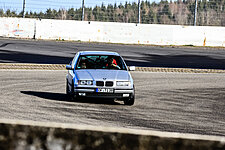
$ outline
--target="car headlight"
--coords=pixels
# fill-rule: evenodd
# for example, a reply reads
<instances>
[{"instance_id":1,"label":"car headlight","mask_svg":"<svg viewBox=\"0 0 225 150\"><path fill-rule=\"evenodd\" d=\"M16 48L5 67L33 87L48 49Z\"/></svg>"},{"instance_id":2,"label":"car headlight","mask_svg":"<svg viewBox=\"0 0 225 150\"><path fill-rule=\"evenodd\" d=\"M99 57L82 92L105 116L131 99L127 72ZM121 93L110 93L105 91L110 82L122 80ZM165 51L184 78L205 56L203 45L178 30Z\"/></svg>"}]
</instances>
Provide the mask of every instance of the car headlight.
<instances>
[{"instance_id":1,"label":"car headlight","mask_svg":"<svg viewBox=\"0 0 225 150\"><path fill-rule=\"evenodd\" d=\"M93 81L89 80L79 80L78 83L78 85L93 85Z\"/></svg>"},{"instance_id":2,"label":"car headlight","mask_svg":"<svg viewBox=\"0 0 225 150\"><path fill-rule=\"evenodd\" d=\"M117 81L117 86L130 86L130 81Z\"/></svg>"}]
</instances>

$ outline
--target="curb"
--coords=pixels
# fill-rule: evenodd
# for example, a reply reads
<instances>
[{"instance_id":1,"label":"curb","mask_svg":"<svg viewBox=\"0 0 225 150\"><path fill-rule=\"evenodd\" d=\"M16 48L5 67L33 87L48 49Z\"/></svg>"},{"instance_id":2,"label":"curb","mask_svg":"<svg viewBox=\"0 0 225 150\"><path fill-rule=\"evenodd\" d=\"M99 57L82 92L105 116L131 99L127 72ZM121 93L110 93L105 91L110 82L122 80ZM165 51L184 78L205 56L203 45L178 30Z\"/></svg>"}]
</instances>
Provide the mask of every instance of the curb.
<instances>
[{"instance_id":1,"label":"curb","mask_svg":"<svg viewBox=\"0 0 225 150\"><path fill-rule=\"evenodd\" d=\"M18 69L33 70L66 70L66 65L60 64L14 64L0 63L0 69Z\"/></svg>"},{"instance_id":2,"label":"curb","mask_svg":"<svg viewBox=\"0 0 225 150\"><path fill-rule=\"evenodd\" d=\"M213 69L198 69L180 68L169 68L151 67L136 67L135 71L146 72L169 72L186 73L225 73L225 70ZM0 69L6 69L6 70L10 69L14 69L35 70L66 70L66 65L62 64L16 64L4 63L0 63Z\"/></svg>"},{"instance_id":3,"label":"curb","mask_svg":"<svg viewBox=\"0 0 225 150\"><path fill-rule=\"evenodd\" d=\"M167 68L151 67L136 67L136 70L134 71L150 72L169 72L184 73L225 73L225 70L209 69L199 69L183 68Z\"/></svg>"}]
</instances>

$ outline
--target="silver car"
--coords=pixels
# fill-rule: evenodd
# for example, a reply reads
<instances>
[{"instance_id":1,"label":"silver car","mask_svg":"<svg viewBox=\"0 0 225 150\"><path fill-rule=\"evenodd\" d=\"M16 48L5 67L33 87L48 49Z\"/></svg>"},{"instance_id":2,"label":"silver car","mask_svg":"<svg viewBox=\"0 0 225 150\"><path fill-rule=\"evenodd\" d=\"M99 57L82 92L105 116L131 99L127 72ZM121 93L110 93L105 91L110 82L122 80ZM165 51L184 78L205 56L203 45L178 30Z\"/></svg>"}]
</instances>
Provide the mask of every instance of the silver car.
<instances>
[{"instance_id":1,"label":"silver car","mask_svg":"<svg viewBox=\"0 0 225 150\"><path fill-rule=\"evenodd\" d=\"M83 97L98 98L106 98L120 100L124 101L124 105L133 105L135 100L135 93L133 80L123 59L119 54L115 52L95 51L83 51L77 53L70 64L66 66L68 73L66 77L66 92L68 96L75 100L77 98ZM135 68L131 69L134 70Z\"/></svg>"}]
</instances>

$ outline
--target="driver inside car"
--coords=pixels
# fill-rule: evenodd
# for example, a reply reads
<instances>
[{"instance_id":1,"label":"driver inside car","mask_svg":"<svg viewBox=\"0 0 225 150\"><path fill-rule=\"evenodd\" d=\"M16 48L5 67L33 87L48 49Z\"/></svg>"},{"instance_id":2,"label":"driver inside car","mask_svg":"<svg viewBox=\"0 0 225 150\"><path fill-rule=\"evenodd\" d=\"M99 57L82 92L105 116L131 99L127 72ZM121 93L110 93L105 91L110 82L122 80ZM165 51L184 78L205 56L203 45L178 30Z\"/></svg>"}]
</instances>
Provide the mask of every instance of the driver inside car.
<instances>
[{"instance_id":1,"label":"driver inside car","mask_svg":"<svg viewBox=\"0 0 225 150\"><path fill-rule=\"evenodd\" d=\"M120 69L120 68L117 64L116 60L114 58L110 58L107 64L106 65L107 68L115 68Z\"/></svg>"}]
</instances>

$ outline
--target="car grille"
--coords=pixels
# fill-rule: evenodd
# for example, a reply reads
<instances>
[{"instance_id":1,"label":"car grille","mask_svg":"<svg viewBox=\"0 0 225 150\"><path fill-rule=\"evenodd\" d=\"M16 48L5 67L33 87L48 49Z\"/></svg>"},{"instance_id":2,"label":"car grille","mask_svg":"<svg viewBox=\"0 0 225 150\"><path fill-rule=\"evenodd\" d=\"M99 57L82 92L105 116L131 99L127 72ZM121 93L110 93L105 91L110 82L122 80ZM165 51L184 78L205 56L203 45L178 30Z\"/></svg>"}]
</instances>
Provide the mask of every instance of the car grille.
<instances>
[{"instance_id":1,"label":"car grille","mask_svg":"<svg viewBox=\"0 0 225 150\"><path fill-rule=\"evenodd\" d=\"M104 82L102 81L96 81L96 86L104 86Z\"/></svg>"},{"instance_id":2,"label":"car grille","mask_svg":"<svg viewBox=\"0 0 225 150\"><path fill-rule=\"evenodd\" d=\"M113 81L106 81L104 84L104 81L96 81L96 86L103 86L112 87L113 85Z\"/></svg>"},{"instance_id":3,"label":"car grille","mask_svg":"<svg viewBox=\"0 0 225 150\"><path fill-rule=\"evenodd\" d=\"M113 82L111 81L106 81L106 85L104 85L110 87L113 86Z\"/></svg>"}]
</instances>

